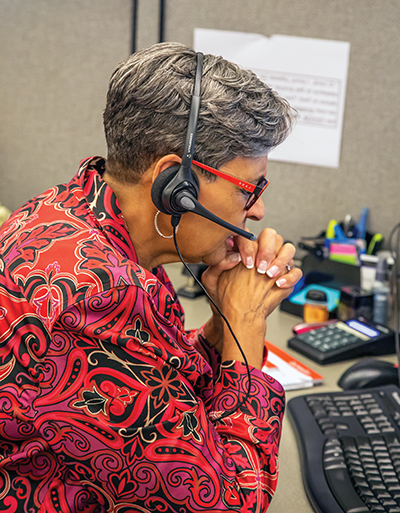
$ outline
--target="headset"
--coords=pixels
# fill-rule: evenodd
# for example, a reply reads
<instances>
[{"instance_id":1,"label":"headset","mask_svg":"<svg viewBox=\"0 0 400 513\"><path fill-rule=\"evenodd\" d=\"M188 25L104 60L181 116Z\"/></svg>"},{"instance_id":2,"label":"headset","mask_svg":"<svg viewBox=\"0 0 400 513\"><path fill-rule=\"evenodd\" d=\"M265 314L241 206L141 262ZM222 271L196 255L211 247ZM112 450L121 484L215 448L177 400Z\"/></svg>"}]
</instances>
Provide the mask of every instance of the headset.
<instances>
[{"instance_id":1,"label":"headset","mask_svg":"<svg viewBox=\"0 0 400 513\"><path fill-rule=\"evenodd\" d=\"M151 190L151 198L156 207L165 214L171 215L171 223L173 227L178 226L182 214L192 212L205 218L239 235L251 240L258 239L255 235L233 225L218 217L204 207L198 202L199 184L197 176L192 172L191 167L194 149L201 98L201 85L203 62L204 55L199 52L195 55L197 60L194 87L191 103L186 139L181 164L170 167L161 172L154 181Z\"/></svg>"},{"instance_id":2,"label":"headset","mask_svg":"<svg viewBox=\"0 0 400 513\"><path fill-rule=\"evenodd\" d=\"M196 53L197 61L194 89L192 97L184 151L181 164L170 167L161 172L153 183L151 191L152 201L161 212L171 215L171 224L173 228L173 238L178 256L189 273L203 290L209 300L214 306L226 324L234 339L242 355L246 367L248 379L248 388L246 393L232 409L223 412L216 418L211 420L214 424L238 410L249 398L251 389L251 374L247 359L240 344L227 319L203 285L183 259L177 243L177 228L182 214L192 212L204 217L234 232L251 240L256 240L256 236L237 227L216 216L202 206L198 201L199 183L197 177L191 170L191 164L193 155L200 104L200 95L203 60L203 53Z\"/></svg>"}]
</instances>

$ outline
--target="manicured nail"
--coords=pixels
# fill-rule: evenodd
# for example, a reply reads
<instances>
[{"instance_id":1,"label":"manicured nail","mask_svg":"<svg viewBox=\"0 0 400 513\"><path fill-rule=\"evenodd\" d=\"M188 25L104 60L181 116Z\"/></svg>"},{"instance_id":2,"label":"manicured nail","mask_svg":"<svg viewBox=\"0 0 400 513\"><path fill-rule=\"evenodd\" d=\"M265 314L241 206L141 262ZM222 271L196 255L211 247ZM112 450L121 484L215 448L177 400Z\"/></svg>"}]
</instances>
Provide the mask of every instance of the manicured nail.
<instances>
[{"instance_id":1,"label":"manicured nail","mask_svg":"<svg viewBox=\"0 0 400 513\"><path fill-rule=\"evenodd\" d=\"M280 278L280 279L276 281L276 285L279 287L281 287L287 283L287 280L284 278Z\"/></svg>"},{"instance_id":2,"label":"manicured nail","mask_svg":"<svg viewBox=\"0 0 400 513\"><path fill-rule=\"evenodd\" d=\"M241 260L241 258L240 253L236 252L238 253L233 253L228 256L229 261L232 262L240 262Z\"/></svg>"},{"instance_id":3,"label":"manicured nail","mask_svg":"<svg viewBox=\"0 0 400 513\"><path fill-rule=\"evenodd\" d=\"M252 257L247 257L246 260L246 266L248 269L252 269L254 266L254 261Z\"/></svg>"},{"instance_id":4,"label":"manicured nail","mask_svg":"<svg viewBox=\"0 0 400 513\"><path fill-rule=\"evenodd\" d=\"M267 273L266 272L267 266L268 265L266 261L262 260L259 264L259 265L257 269L258 273L263 274Z\"/></svg>"},{"instance_id":5,"label":"manicured nail","mask_svg":"<svg viewBox=\"0 0 400 513\"><path fill-rule=\"evenodd\" d=\"M278 267L277 266L273 266L267 271L267 274L270 278L274 277L274 276L277 272L278 271Z\"/></svg>"}]
</instances>

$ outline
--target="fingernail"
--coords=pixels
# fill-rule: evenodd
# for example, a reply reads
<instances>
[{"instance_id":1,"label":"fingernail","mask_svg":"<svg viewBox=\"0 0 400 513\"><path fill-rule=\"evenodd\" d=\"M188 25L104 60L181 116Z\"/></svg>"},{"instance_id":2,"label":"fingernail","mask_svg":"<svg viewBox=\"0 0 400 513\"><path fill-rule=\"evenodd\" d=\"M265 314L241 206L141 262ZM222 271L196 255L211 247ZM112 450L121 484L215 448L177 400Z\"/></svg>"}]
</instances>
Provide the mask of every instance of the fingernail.
<instances>
[{"instance_id":1,"label":"fingernail","mask_svg":"<svg viewBox=\"0 0 400 513\"><path fill-rule=\"evenodd\" d=\"M279 287L281 287L287 283L287 280L284 278L282 278L276 281L276 285Z\"/></svg>"},{"instance_id":2,"label":"fingernail","mask_svg":"<svg viewBox=\"0 0 400 513\"><path fill-rule=\"evenodd\" d=\"M236 252L238 253L233 253L228 256L229 261L232 262L240 262L241 260L241 258L240 253Z\"/></svg>"},{"instance_id":3,"label":"fingernail","mask_svg":"<svg viewBox=\"0 0 400 513\"><path fill-rule=\"evenodd\" d=\"M258 273L263 274L265 274L267 267L267 262L263 260L259 263L259 265L257 269Z\"/></svg>"},{"instance_id":4,"label":"fingernail","mask_svg":"<svg viewBox=\"0 0 400 513\"><path fill-rule=\"evenodd\" d=\"M277 272L278 271L278 267L277 266L273 266L267 271L267 274L270 278L274 277L274 276Z\"/></svg>"},{"instance_id":5,"label":"fingernail","mask_svg":"<svg viewBox=\"0 0 400 513\"><path fill-rule=\"evenodd\" d=\"M252 269L254 266L254 261L252 257L247 257L246 260L246 266L248 269Z\"/></svg>"}]
</instances>

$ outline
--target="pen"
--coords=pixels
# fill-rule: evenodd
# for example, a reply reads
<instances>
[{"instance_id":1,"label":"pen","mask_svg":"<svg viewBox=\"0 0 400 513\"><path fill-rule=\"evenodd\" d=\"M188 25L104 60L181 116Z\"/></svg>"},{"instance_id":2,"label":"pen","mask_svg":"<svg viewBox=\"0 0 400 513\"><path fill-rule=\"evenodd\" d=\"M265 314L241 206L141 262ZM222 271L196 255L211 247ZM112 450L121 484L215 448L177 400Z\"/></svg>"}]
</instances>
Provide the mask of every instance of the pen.
<instances>
[{"instance_id":1,"label":"pen","mask_svg":"<svg viewBox=\"0 0 400 513\"><path fill-rule=\"evenodd\" d=\"M369 210L368 208L363 208L362 211L359 222L357 225L357 230L356 237L359 239L365 239L366 231L366 227Z\"/></svg>"},{"instance_id":2,"label":"pen","mask_svg":"<svg viewBox=\"0 0 400 513\"><path fill-rule=\"evenodd\" d=\"M378 233L372 237L367 249L367 253L368 255L372 255L376 253L380 247L382 242L383 242L383 238L382 234Z\"/></svg>"}]
</instances>

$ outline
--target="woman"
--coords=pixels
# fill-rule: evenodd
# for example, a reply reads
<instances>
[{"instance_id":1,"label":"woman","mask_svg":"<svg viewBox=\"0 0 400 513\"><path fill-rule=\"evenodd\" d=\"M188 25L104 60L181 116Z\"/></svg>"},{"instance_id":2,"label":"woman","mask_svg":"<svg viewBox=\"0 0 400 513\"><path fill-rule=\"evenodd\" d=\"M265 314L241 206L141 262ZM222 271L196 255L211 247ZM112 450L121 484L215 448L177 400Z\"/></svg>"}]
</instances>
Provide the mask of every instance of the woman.
<instances>
[{"instance_id":1,"label":"woman","mask_svg":"<svg viewBox=\"0 0 400 513\"><path fill-rule=\"evenodd\" d=\"M111 78L104 118L109 157L85 159L71 182L53 188L21 207L2 228L0 272L1 411L1 500L8 511L74 512L217 511L266 511L277 484L277 455L285 397L281 385L261 371L265 356L264 343L267 316L290 292L302 273L293 267L294 248L271 229L263 230L255 242L240 235L247 219L261 220L265 210L260 194L265 188L268 151L284 140L291 128L292 114L289 105L254 75L218 57L205 55L202 72L194 51L177 43L164 43L138 52L119 65ZM211 319L199 331L185 332L183 312L161 264L178 261L178 248L186 262L203 262L208 265L202 281L215 305ZM172 217L164 203L154 205L154 189L163 191L182 166L182 157L190 165L190 183L184 183L185 202L179 191ZM187 145L185 141L195 78L201 85L199 119ZM232 230L183 208L192 200L232 226ZM184 153L194 146L194 156Z\"/></svg>"}]
</instances>

